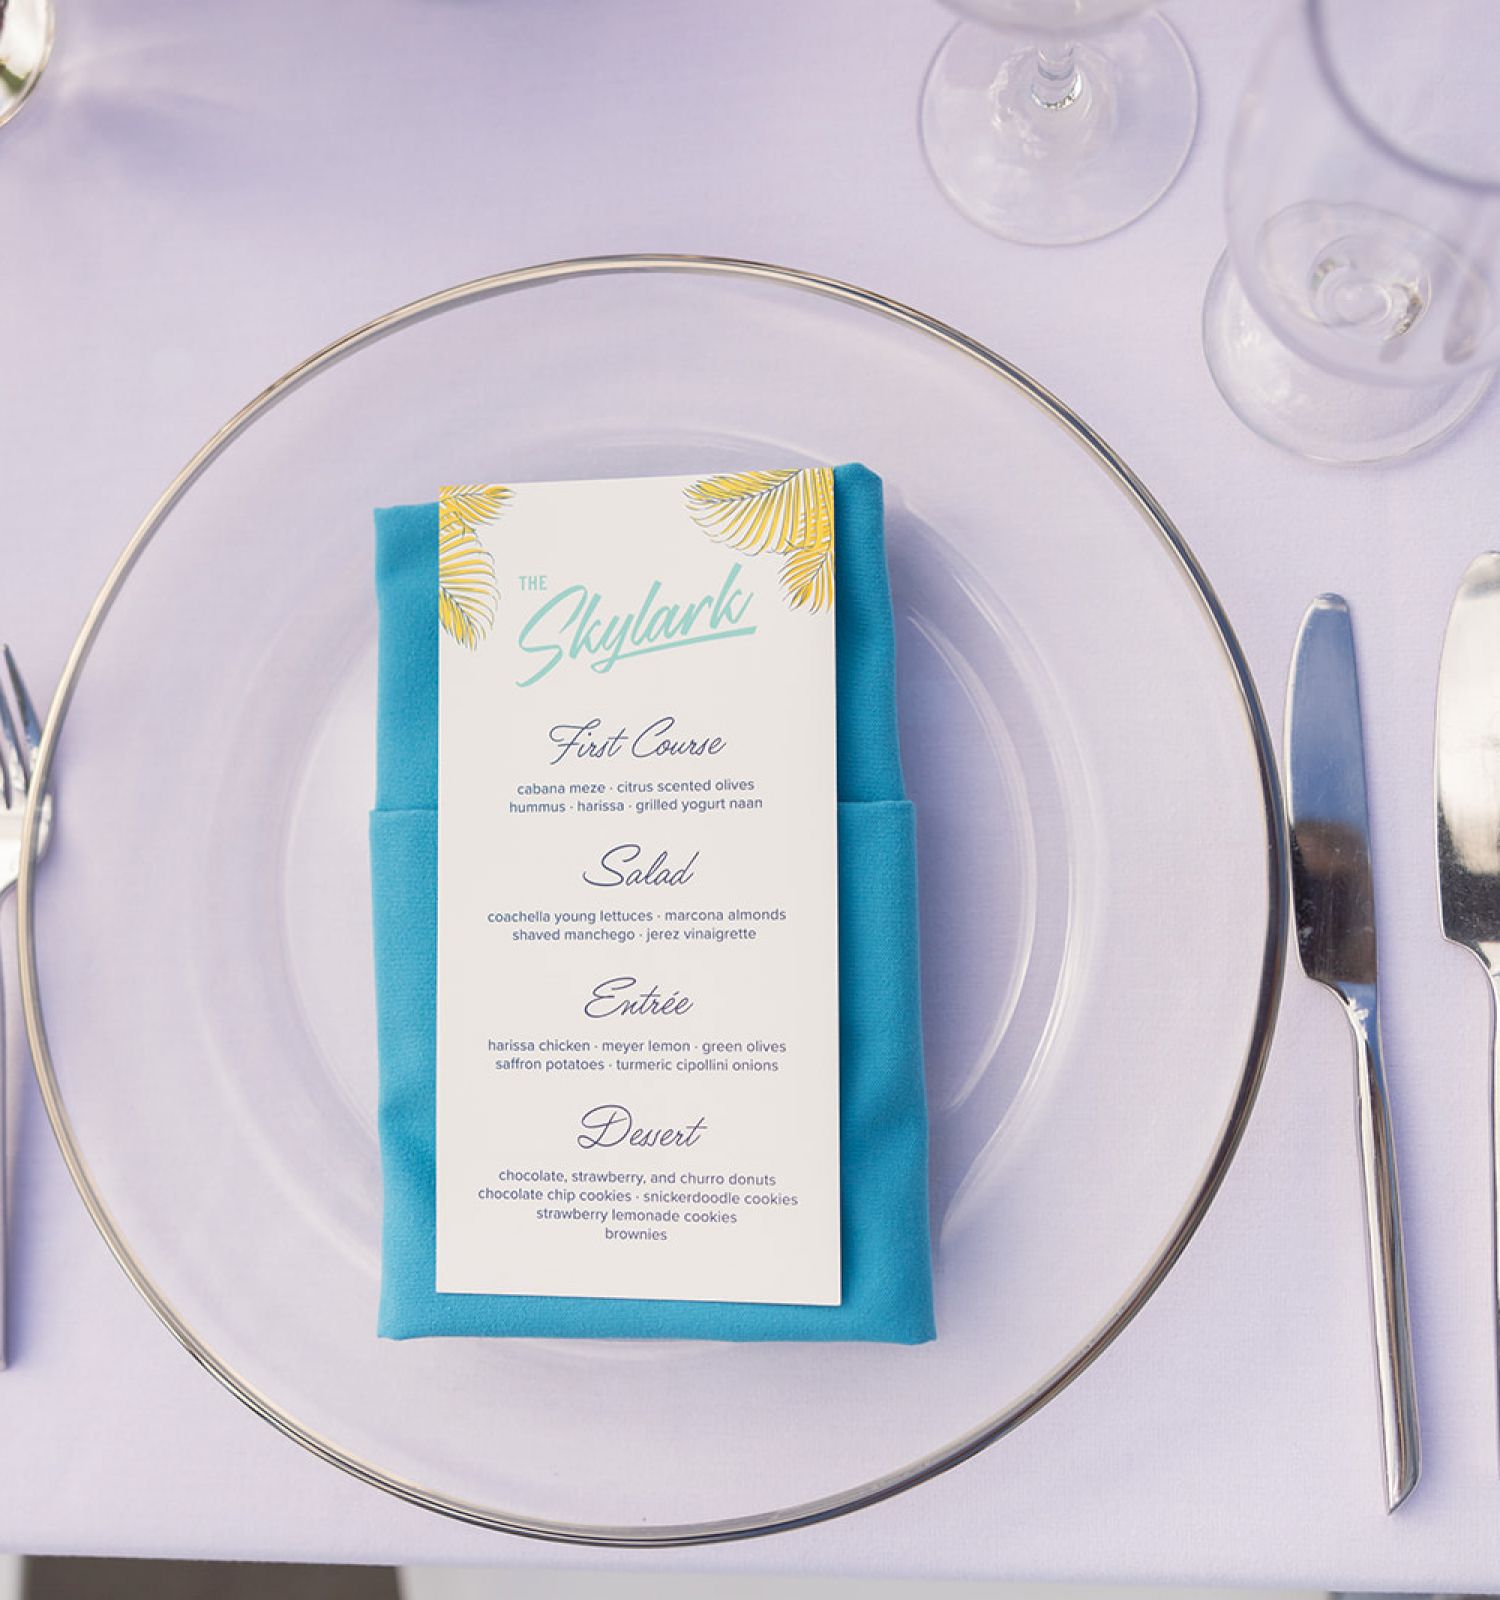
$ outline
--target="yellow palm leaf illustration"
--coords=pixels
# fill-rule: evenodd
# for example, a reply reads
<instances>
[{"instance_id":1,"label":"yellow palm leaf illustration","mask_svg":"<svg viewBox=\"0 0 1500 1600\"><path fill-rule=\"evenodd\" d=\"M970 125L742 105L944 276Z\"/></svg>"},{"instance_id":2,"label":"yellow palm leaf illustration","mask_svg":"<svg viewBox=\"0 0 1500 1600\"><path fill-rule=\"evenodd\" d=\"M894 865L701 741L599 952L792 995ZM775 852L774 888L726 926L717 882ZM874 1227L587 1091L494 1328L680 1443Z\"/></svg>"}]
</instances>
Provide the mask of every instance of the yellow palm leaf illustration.
<instances>
[{"instance_id":1,"label":"yellow palm leaf illustration","mask_svg":"<svg viewBox=\"0 0 1500 1600\"><path fill-rule=\"evenodd\" d=\"M508 487L496 485L462 485L445 487L440 494L440 517L472 527L494 520L513 494Z\"/></svg>"},{"instance_id":2,"label":"yellow palm leaf illustration","mask_svg":"<svg viewBox=\"0 0 1500 1600\"><path fill-rule=\"evenodd\" d=\"M834 595L834 546L830 528L829 536L821 543L789 552L783 564L781 578L783 591L793 609L806 608L814 613L832 606Z\"/></svg>"},{"instance_id":3,"label":"yellow palm leaf illustration","mask_svg":"<svg viewBox=\"0 0 1500 1600\"><path fill-rule=\"evenodd\" d=\"M770 552L782 555L781 585L791 607L823 611L833 603L834 549L833 481L830 468L806 468L732 473L699 480L684 491L688 511L700 528L712 538L750 556Z\"/></svg>"},{"instance_id":4,"label":"yellow palm leaf illustration","mask_svg":"<svg viewBox=\"0 0 1500 1600\"><path fill-rule=\"evenodd\" d=\"M442 627L459 643L472 650L486 636L494 618L499 596L492 556L482 543L475 528L496 518L512 495L504 486L463 485L442 488L439 503L439 618Z\"/></svg>"}]
</instances>

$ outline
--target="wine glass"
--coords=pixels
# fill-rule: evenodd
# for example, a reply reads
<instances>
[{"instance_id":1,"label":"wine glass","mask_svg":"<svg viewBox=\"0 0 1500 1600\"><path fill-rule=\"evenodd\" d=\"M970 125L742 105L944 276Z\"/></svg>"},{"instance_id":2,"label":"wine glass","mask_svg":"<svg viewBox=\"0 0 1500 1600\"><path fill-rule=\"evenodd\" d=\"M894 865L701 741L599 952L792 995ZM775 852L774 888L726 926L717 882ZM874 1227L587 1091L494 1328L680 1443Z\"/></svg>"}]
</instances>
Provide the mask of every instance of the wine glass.
<instances>
[{"instance_id":1,"label":"wine glass","mask_svg":"<svg viewBox=\"0 0 1500 1600\"><path fill-rule=\"evenodd\" d=\"M53 40L53 16L51 0L0 0L0 125L14 115L32 91L48 59Z\"/></svg>"},{"instance_id":2,"label":"wine glass","mask_svg":"<svg viewBox=\"0 0 1500 1600\"><path fill-rule=\"evenodd\" d=\"M1203 337L1210 371L1228 403L1251 428L1278 445L1317 460L1356 464L1404 455L1442 438L1468 416L1489 385L1500 353L1500 150L1495 135L1500 86L1500 8L1490 0L1449 0L1418 10L1406 0L1296 0L1281 16L1254 72L1232 136L1227 175L1228 250L1212 276L1204 308Z\"/></svg>"},{"instance_id":3,"label":"wine glass","mask_svg":"<svg viewBox=\"0 0 1500 1600\"><path fill-rule=\"evenodd\" d=\"M1142 15L1146 0L945 0L967 18L947 36L928 71L920 107L921 138L932 172L951 201L970 218L1001 237L1032 244L1078 243L1109 234L1148 210L1176 178L1191 145L1197 117L1197 86L1190 60L1176 32L1157 14Z\"/></svg>"}]
</instances>

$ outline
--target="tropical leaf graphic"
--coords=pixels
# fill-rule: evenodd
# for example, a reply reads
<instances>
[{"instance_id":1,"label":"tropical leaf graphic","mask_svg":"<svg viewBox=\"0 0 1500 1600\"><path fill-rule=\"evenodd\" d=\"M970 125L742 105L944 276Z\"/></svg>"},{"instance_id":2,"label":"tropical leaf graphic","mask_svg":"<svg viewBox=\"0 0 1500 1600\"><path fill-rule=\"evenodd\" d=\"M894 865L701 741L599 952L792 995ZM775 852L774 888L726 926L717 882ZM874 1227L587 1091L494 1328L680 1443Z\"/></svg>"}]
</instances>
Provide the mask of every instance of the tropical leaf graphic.
<instances>
[{"instance_id":1,"label":"tropical leaf graphic","mask_svg":"<svg viewBox=\"0 0 1500 1600\"><path fill-rule=\"evenodd\" d=\"M443 487L439 500L439 619L442 627L460 644L473 650L486 636L493 623L499 596L493 559L478 536L477 527L496 519L511 497L511 489L502 486L464 485Z\"/></svg>"},{"instance_id":2,"label":"tropical leaf graphic","mask_svg":"<svg viewBox=\"0 0 1500 1600\"><path fill-rule=\"evenodd\" d=\"M750 556L770 552L782 556L781 587L791 608L821 611L832 605L834 593L834 500L832 471L826 467L739 472L697 480L684 491L687 508L694 521L710 537Z\"/></svg>"},{"instance_id":3,"label":"tropical leaf graphic","mask_svg":"<svg viewBox=\"0 0 1500 1600\"><path fill-rule=\"evenodd\" d=\"M814 613L830 608L834 598L834 543L830 526L828 536L815 544L789 551L783 563L781 577L783 591L794 610L805 607Z\"/></svg>"}]
</instances>

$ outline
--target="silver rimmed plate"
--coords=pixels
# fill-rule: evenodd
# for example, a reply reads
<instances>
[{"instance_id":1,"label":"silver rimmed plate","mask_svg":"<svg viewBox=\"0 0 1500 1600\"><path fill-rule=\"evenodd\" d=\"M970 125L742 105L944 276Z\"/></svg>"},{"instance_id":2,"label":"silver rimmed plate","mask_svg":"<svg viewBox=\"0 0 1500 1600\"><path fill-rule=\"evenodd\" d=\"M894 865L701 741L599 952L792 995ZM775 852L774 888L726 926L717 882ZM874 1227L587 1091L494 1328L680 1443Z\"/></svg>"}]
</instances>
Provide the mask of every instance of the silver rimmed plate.
<instances>
[{"instance_id":1,"label":"silver rimmed plate","mask_svg":"<svg viewBox=\"0 0 1500 1600\"><path fill-rule=\"evenodd\" d=\"M1260 705L1228 623L1183 540L1133 475L1081 421L1007 362L935 320L861 290L776 267L695 258L627 257L551 264L466 284L390 314L310 358L229 421L168 488L119 559L70 654L39 763L67 792L41 892L29 863L20 886L25 1006L43 1097L79 1192L125 1270L179 1340L249 1406L318 1454L391 1493L472 1522L558 1540L636 1545L702 1542L793 1527L880 1500L965 1459L1033 1415L1119 1335L1180 1254L1221 1182L1249 1115L1267 1050L1284 957L1284 830ZM374 1335L380 1207L365 818L372 787L375 622L369 508L432 496L439 482L720 471L739 465L863 459L887 480L905 761L919 811L939 1339L924 1347L493 1341L380 1342Z\"/></svg>"}]
</instances>

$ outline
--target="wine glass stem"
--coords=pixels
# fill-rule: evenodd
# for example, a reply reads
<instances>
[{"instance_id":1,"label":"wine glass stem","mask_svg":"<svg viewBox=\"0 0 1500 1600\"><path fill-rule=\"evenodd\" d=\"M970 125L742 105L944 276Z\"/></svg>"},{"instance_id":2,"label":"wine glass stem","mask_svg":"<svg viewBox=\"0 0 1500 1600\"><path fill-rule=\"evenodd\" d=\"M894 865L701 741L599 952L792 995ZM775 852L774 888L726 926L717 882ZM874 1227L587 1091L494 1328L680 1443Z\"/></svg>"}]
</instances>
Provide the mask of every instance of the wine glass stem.
<instances>
[{"instance_id":1,"label":"wine glass stem","mask_svg":"<svg viewBox=\"0 0 1500 1600\"><path fill-rule=\"evenodd\" d=\"M1041 45L1036 50L1031 92L1033 101L1044 110L1059 110L1073 103L1081 90L1081 77L1077 62L1076 48L1073 44L1048 42Z\"/></svg>"}]
</instances>

